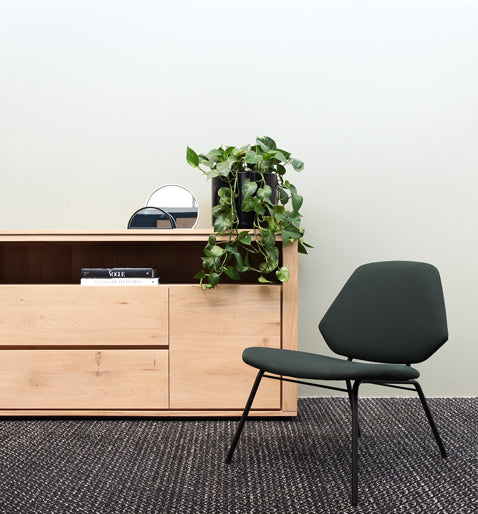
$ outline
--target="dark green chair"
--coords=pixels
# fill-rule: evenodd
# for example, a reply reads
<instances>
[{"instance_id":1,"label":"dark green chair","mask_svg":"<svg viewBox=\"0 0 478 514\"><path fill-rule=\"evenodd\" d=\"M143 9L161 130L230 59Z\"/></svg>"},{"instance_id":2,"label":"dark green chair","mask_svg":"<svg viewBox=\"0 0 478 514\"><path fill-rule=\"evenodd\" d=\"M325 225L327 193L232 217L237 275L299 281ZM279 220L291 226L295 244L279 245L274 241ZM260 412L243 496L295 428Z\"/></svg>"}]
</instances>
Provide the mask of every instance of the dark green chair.
<instances>
[{"instance_id":1,"label":"dark green chair","mask_svg":"<svg viewBox=\"0 0 478 514\"><path fill-rule=\"evenodd\" d=\"M226 460L230 462L260 382L264 377L348 392L352 413L352 502L355 506L358 501L358 439L360 435L358 419L358 389L363 382L409 390L416 390L440 450L442 457L447 455L421 388L417 380L420 373L410 365L426 360L448 340L448 333L444 300L439 272L434 266L425 263L404 261L390 261L366 264L358 268L349 279L319 324L319 329L331 350L347 359L336 358L298 351L256 347L246 348L243 353L243 361L259 370ZM294 380L286 377L297 379L332 380L345 380L346 388ZM355 358L367 362L353 362Z\"/></svg>"}]
</instances>

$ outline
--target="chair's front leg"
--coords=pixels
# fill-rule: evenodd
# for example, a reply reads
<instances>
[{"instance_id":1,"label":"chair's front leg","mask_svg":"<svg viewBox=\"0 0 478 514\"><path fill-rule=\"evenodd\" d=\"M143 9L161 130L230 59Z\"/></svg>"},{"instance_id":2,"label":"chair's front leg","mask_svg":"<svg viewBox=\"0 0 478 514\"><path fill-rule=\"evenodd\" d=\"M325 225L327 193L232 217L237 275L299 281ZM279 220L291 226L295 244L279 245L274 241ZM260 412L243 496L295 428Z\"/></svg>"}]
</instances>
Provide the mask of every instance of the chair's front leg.
<instances>
[{"instance_id":1,"label":"chair's front leg","mask_svg":"<svg viewBox=\"0 0 478 514\"><path fill-rule=\"evenodd\" d=\"M257 375L244 410L237 429L232 443L226 458L226 463L229 464L230 463L238 441L252 404L261 380L264 374L265 370L260 370Z\"/></svg>"},{"instance_id":2,"label":"chair's front leg","mask_svg":"<svg viewBox=\"0 0 478 514\"><path fill-rule=\"evenodd\" d=\"M445 449L444 445L439 434L430 410L427 403L426 399L421 387L417 381L411 381L415 388L418 394L428 420L435 438L440 450L442 457L445 458L447 457L447 453Z\"/></svg>"},{"instance_id":3,"label":"chair's front leg","mask_svg":"<svg viewBox=\"0 0 478 514\"><path fill-rule=\"evenodd\" d=\"M358 442L359 432L358 409L358 391L360 384L360 380L356 380L353 386L351 395L352 417L352 503L355 507L358 502Z\"/></svg>"},{"instance_id":4,"label":"chair's front leg","mask_svg":"<svg viewBox=\"0 0 478 514\"><path fill-rule=\"evenodd\" d=\"M352 408L352 387L351 382L350 380L346 380L347 394L348 392L349 401ZM360 438L361 433L360 430L360 425L358 428L358 437Z\"/></svg>"}]
</instances>

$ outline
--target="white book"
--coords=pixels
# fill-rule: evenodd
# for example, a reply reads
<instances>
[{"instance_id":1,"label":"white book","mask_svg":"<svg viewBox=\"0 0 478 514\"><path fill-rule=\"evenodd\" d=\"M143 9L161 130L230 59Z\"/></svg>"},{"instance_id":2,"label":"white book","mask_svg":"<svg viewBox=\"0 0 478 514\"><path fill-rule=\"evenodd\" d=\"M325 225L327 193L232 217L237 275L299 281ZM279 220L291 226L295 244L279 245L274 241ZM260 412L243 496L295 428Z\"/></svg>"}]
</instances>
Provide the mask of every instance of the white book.
<instances>
[{"instance_id":1,"label":"white book","mask_svg":"<svg viewBox=\"0 0 478 514\"><path fill-rule=\"evenodd\" d=\"M132 278L81 278L81 285L92 286L153 286L159 284L159 278L136 278L130 277Z\"/></svg>"}]
</instances>

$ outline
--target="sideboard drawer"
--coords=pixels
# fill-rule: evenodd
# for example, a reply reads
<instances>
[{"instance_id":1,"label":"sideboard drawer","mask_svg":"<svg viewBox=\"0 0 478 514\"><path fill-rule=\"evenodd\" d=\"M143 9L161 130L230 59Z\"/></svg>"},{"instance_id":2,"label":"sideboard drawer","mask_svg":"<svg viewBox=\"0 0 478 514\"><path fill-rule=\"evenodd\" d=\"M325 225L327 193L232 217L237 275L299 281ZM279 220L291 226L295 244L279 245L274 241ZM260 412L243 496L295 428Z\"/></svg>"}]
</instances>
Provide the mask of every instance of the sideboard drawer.
<instances>
[{"instance_id":1,"label":"sideboard drawer","mask_svg":"<svg viewBox=\"0 0 478 514\"><path fill-rule=\"evenodd\" d=\"M0 409L167 409L169 405L168 376L168 350L105 350L0 350Z\"/></svg>"},{"instance_id":2,"label":"sideboard drawer","mask_svg":"<svg viewBox=\"0 0 478 514\"><path fill-rule=\"evenodd\" d=\"M168 288L160 286L92 287L76 285L0 285L0 346L49 346L97 346L101 347L114 346L168 347Z\"/></svg>"}]
</instances>

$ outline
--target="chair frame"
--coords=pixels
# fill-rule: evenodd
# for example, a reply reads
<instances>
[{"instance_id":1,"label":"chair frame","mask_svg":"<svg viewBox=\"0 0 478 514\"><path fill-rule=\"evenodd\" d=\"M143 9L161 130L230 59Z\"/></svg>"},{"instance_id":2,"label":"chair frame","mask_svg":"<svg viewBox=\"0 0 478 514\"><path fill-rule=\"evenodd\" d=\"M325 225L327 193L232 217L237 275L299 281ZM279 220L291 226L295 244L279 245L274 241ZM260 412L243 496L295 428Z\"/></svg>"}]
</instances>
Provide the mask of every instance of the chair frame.
<instances>
[{"instance_id":1,"label":"chair frame","mask_svg":"<svg viewBox=\"0 0 478 514\"><path fill-rule=\"evenodd\" d=\"M226 459L227 465L231 462L234 452L250 410L262 378L267 378L339 391L348 393L352 414L352 443L351 466L352 475L351 490L351 501L355 507L358 503L358 440L360 436L358 400L358 394L359 388L362 383L368 383L411 391L417 392L436 441L438 445L442 458L447 458L447 453L420 385L416 379L402 380L384 380L358 379L352 384L352 379L346 380L346 388L337 387L298 380L294 380L280 376L265 374L265 370L260 369L258 372L242 415Z\"/></svg>"}]
</instances>

